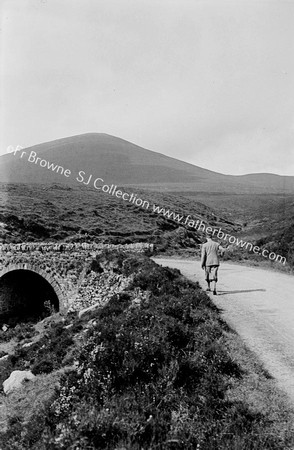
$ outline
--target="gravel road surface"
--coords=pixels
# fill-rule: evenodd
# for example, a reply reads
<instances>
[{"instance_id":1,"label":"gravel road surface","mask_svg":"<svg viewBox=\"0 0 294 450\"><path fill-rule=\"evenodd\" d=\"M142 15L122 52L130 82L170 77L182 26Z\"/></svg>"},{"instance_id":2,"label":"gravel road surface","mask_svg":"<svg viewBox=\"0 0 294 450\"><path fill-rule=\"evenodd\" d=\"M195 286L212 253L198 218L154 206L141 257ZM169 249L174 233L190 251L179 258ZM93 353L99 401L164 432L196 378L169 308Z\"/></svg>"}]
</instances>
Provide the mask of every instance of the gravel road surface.
<instances>
[{"instance_id":1,"label":"gravel road surface","mask_svg":"<svg viewBox=\"0 0 294 450\"><path fill-rule=\"evenodd\" d=\"M294 276L258 268L229 263L222 263L219 270L218 295L209 294L214 303L222 310L222 316L227 322L243 339L249 348L255 352L270 374L276 379L278 384L289 396L294 404ZM171 259L153 258L155 262L161 265L179 269L186 277L193 281L198 281L201 286L206 289L206 284L204 280L204 272L200 266L200 262L186 259Z\"/></svg>"}]
</instances>

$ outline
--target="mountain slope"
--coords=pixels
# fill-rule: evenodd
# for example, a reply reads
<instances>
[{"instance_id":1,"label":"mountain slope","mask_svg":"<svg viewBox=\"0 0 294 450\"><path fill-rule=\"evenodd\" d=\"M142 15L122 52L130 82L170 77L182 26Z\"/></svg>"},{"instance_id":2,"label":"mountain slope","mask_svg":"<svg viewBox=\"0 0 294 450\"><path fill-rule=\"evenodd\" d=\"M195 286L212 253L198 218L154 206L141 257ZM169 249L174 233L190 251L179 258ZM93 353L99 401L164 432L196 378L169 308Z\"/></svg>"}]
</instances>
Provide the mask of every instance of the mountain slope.
<instances>
[{"instance_id":1,"label":"mountain slope","mask_svg":"<svg viewBox=\"0 0 294 450\"><path fill-rule=\"evenodd\" d=\"M91 133L57 140L24 149L25 153L21 159L21 151L15 154L7 154L0 157L0 182L41 183L62 183L79 185L77 179L79 172L83 170L83 178L86 183L92 173L91 184L95 178L102 178L105 184L134 185L149 189L218 192L252 193L275 192L294 192L294 177L285 177L269 174L256 174L240 176L223 175L140 147L122 139L104 134ZM41 159L72 171L68 177L51 169L39 166ZM33 156L28 160L31 151ZM36 162L37 157L41 158Z\"/></svg>"},{"instance_id":2,"label":"mountain slope","mask_svg":"<svg viewBox=\"0 0 294 450\"><path fill-rule=\"evenodd\" d=\"M52 240L58 241L69 240L77 241L83 240L112 243L152 242L157 243L170 240L171 246L175 247L176 243L182 243L184 247L191 245L193 249L201 234L193 228L188 229L184 219L189 214L191 218L202 220L206 223L215 226L217 225L235 234L240 229L240 225L227 221L225 217L217 215L213 209L193 200L187 202L185 198L162 193L132 189L137 196L151 203L149 209L141 208L131 203L94 189L77 187L67 187L60 185L25 185L12 183L7 186L0 185L0 242L18 242ZM158 205L168 211L173 211L184 217L181 222L167 217L153 209L153 205ZM183 241L182 231L178 233L178 228L185 226L187 231Z\"/></svg>"}]
</instances>

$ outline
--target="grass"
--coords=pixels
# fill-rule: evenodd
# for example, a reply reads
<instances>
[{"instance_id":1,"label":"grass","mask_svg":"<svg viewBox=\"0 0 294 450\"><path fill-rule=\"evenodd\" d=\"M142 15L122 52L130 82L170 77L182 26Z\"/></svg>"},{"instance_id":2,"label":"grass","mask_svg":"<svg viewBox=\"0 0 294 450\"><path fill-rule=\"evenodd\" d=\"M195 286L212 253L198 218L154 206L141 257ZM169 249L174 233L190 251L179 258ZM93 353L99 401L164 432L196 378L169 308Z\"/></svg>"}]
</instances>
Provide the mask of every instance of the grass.
<instances>
[{"instance_id":1,"label":"grass","mask_svg":"<svg viewBox=\"0 0 294 450\"><path fill-rule=\"evenodd\" d=\"M59 185L46 186L40 185L31 186L20 184L0 184L0 242L53 241L82 241L121 244L140 242L154 243L156 254L191 256L199 251L199 245L203 240L203 234L166 217L152 212L152 207L147 211L108 194L100 193L88 187L67 187ZM249 195L189 193L190 197L176 193L155 192L132 188L132 192L154 204L185 216L190 215L195 220L199 219L208 225L221 228L226 232L287 258L288 263L284 266L265 261L262 257L235 247L229 255L229 259L236 262L244 261L265 267L275 267L279 270L288 271L293 265L294 258L293 235L293 207L292 196L270 195L265 194L256 196Z\"/></svg>"},{"instance_id":2,"label":"grass","mask_svg":"<svg viewBox=\"0 0 294 450\"><path fill-rule=\"evenodd\" d=\"M256 413L265 415L271 425L268 432L275 435L280 441L284 443L285 449L293 447L294 415L294 409L285 393L277 389L275 380L270 376L256 357L254 353L247 348L241 338L228 332L226 335L227 349L231 358L243 368L243 376L238 380L232 380L232 383L227 393L228 397L231 401L238 401L243 403L252 411Z\"/></svg>"},{"instance_id":3,"label":"grass","mask_svg":"<svg viewBox=\"0 0 294 450\"><path fill-rule=\"evenodd\" d=\"M73 354L77 367L62 376L58 389L51 392L51 397L45 400L45 405L25 414L19 411L11 418L8 430L1 435L3 449L126 449L237 449L278 449L293 448L294 440L290 427L294 416L282 395L277 391L273 382L236 335L222 320L217 309L199 286L183 278L178 271L160 267L144 256L118 255L109 251L107 257L116 261L116 270L126 275L133 273L133 284L126 292L113 296L106 306L79 319L74 316L68 317L66 323L73 326L67 329L71 337L79 335L79 344ZM53 341L57 331L53 328L52 333L48 329L48 339ZM49 375L41 375L43 380L54 375L54 369Z\"/></svg>"},{"instance_id":4,"label":"grass","mask_svg":"<svg viewBox=\"0 0 294 450\"><path fill-rule=\"evenodd\" d=\"M199 234L193 230L185 237L178 236L177 230L180 225L174 221L152 211L152 205L148 211L123 200L90 188L72 187L65 188L58 185L48 186L36 185L32 186L19 184L0 184L0 221L3 225L0 229L0 238L6 242L15 242L57 240L92 241L114 243L153 242L164 247L171 245L182 247L195 246L199 241ZM137 196L150 202L185 216L189 214L199 219L224 225L226 218L216 217L214 211L201 203L194 201L187 202L185 198L162 193L151 192L135 189L131 189ZM229 229L233 230L234 226L230 224Z\"/></svg>"}]
</instances>

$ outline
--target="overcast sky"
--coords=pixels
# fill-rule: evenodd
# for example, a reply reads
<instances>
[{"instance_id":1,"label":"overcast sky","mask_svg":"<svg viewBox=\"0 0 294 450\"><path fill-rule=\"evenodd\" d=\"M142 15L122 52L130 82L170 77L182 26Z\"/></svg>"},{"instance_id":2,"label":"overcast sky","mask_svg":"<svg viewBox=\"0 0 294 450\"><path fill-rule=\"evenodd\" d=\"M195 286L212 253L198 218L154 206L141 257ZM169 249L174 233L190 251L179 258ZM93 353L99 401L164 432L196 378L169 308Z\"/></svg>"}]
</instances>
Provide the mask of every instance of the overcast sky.
<instances>
[{"instance_id":1,"label":"overcast sky","mask_svg":"<svg viewBox=\"0 0 294 450\"><path fill-rule=\"evenodd\" d=\"M28 146L60 138L88 132L103 132L123 138L146 148L222 173L239 174L258 172L270 172L286 175L294 175L294 1L280 0L210 0L1 0L1 46L0 153L5 153L8 146Z\"/></svg>"}]
</instances>

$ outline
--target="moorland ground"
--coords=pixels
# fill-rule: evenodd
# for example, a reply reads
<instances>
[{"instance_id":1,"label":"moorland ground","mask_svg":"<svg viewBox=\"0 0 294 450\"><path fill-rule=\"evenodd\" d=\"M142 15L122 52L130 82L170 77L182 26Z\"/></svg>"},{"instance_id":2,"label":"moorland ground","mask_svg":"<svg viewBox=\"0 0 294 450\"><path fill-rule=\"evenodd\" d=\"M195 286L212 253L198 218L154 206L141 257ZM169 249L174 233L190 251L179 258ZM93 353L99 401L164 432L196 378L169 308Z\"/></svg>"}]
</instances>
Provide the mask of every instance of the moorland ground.
<instances>
[{"instance_id":1,"label":"moorland ground","mask_svg":"<svg viewBox=\"0 0 294 450\"><path fill-rule=\"evenodd\" d=\"M294 204L292 196L273 195L268 194L252 195L206 194L166 193L127 187L123 188L148 201L150 205L148 209L140 207L89 187L82 188L78 186L9 184L1 183L0 188L0 238L3 243L34 241L78 241L113 243L151 242L155 244L156 252L172 255L199 256L200 250L199 244L204 241L204 233L191 227L186 223L168 217L164 212L179 214L185 218L189 215L194 222L198 220L210 226L221 229L228 234L238 237L287 259L286 265L270 261L255 254L251 251L232 245L226 254L224 259L262 266L277 270L292 271L294 259L294 235L293 214ZM153 204L163 210L159 213L153 211Z\"/></svg>"},{"instance_id":2,"label":"moorland ground","mask_svg":"<svg viewBox=\"0 0 294 450\"><path fill-rule=\"evenodd\" d=\"M252 243L286 257L289 267L293 267L294 235L293 219L294 207L293 197L294 187L294 177L263 173L236 176L217 173L138 146L120 138L101 133L89 133L60 139L25 149L24 159L20 157L20 153L2 155L0 159L1 199L0 237L1 241L81 239L79 238L114 242L148 240L157 244L158 251L196 253L203 237L201 233L151 210L146 211L122 200L93 189L93 181L97 176L100 184L123 186L126 191L138 194L141 198L173 212L205 221L208 225L221 227L225 232L243 237ZM271 266L271 263L238 248L231 252L230 258L258 262ZM34 158L28 161L31 152L46 164L59 165L70 170L69 177L34 162ZM88 186L82 186L80 172L85 180L92 178ZM180 227L186 229L185 238L182 231L178 232ZM276 264L277 269L282 267Z\"/></svg>"},{"instance_id":3,"label":"moorland ground","mask_svg":"<svg viewBox=\"0 0 294 450\"><path fill-rule=\"evenodd\" d=\"M30 368L36 376L35 380L1 400L0 420L4 430L1 434L1 446L3 450L83 448L96 449L147 449L154 448L177 449L259 449L257 450L293 448L293 411L269 375L244 346L239 338L220 317L219 311L197 284L188 281L177 271L160 267L144 256L106 252L117 273L132 277L132 284L123 292L110 298L108 303L80 318L74 314L63 316L56 314L47 319L43 326L26 326L26 333L16 335L17 345L13 354L1 364L1 382L13 368ZM24 338L34 342L29 346L23 346ZM100 260L98 255L96 269Z\"/></svg>"},{"instance_id":4,"label":"moorland ground","mask_svg":"<svg viewBox=\"0 0 294 450\"><path fill-rule=\"evenodd\" d=\"M219 312L198 286L183 279L178 272L158 268L145 258L121 255L115 257L120 271L130 271L134 277L133 286L121 296L114 297L97 311L83 318L55 314L47 319L46 326L42 322L12 323L8 331L1 331L1 337L5 342L0 358L2 381L14 368L30 368L37 376L35 382L6 399L0 422L7 427L2 436L4 449L95 448L237 449L284 449L293 447L293 412L271 378L228 326L220 319ZM114 137L88 135L42 145L37 151L47 158L66 165L72 161L76 172L87 163L86 172L97 170L109 183L113 182L164 210L199 220L286 257L287 265L272 262L239 248L231 248L224 258L244 264L262 265L269 269L293 271L294 239L292 177L262 176L233 177L215 173L136 147ZM0 184L0 239L2 243L36 241L49 241L121 243L144 242L155 243L155 254L199 258L200 244L204 239L204 234L160 213L144 209L87 186L82 187L76 183L67 184L57 176L52 185L52 174L29 163L25 166L11 155L6 155L0 164L7 181Z\"/></svg>"}]
</instances>

